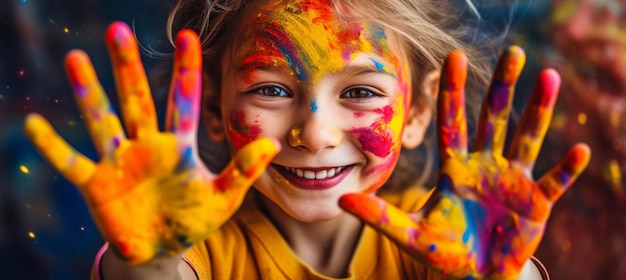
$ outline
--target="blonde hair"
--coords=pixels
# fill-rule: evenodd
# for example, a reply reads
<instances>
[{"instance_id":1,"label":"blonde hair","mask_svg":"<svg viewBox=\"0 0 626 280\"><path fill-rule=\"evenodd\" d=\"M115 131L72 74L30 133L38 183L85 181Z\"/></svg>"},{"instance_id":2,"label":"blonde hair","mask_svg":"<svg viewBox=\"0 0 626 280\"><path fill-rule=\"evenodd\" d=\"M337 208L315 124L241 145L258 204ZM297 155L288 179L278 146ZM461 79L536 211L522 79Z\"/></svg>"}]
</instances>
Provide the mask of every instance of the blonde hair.
<instances>
[{"instance_id":1,"label":"blonde hair","mask_svg":"<svg viewBox=\"0 0 626 280\"><path fill-rule=\"evenodd\" d=\"M331 0L332 4L339 15L352 20L378 24L394 34L410 56L414 87L413 100L420 106L428 106L434 110L433 100L420 90L426 74L432 71L441 69L443 61L449 52L456 49L464 51L469 59L468 84L466 88L466 98L469 123L478 115L479 100L489 79L491 57L480 55L494 53L484 49L489 45L479 46L467 43L469 38L475 35L467 24L459 21L460 16L446 1L432 0L346 0L337 1ZM173 42L173 35L184 28L190 28L198 33L202 42L205 68L213 88L219 89L221 78L221 58L233 42L231 37L243 10L250 4L252 0L179 0L169 17L167 25L169 41ZM421 184L432 179L427 176L416 177L415 162L406 158L407 152L403 151L396 170L388 182L389 187ZM203 109L215 112L219 115L219 94L209 94L211 100L203 100ZM431 145L426 151L427 158L421 168L430 169L434 160L434 146L432 139L425 141ZM425 176L433 172L423 172Z\"/></svg>"}]
</instances>

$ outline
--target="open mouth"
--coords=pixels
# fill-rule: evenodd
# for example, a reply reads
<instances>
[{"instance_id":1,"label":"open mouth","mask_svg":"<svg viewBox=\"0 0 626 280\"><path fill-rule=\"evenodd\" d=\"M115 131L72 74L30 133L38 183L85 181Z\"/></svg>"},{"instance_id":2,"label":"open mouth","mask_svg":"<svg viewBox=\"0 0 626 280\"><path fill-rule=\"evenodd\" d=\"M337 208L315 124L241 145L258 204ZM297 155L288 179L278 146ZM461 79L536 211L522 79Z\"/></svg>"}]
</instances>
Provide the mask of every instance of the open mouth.
<instances>
[{"instance_id":1,"label":"open mouth","mask_svg":"<svg viewBox=\"0 0 626 280\"><path fill-rule=\"evenodd\" d=\"M331 188L342 182L354 167L355 165L332 167L308 168L304 168L288 167L275 164L271 164L272 167L295 187L310 190L322 190Z\"/></svg>"}]
</instances>

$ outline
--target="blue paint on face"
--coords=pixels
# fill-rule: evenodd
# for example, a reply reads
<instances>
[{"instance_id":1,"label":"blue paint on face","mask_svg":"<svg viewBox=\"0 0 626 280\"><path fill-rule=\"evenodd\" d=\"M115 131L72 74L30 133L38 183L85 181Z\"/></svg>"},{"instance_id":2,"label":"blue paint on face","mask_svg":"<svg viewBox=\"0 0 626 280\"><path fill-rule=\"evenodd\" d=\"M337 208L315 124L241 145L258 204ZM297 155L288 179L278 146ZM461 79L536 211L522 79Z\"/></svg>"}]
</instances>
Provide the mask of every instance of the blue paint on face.
<instances>
[{"instance_id":1,"label":"blue paint on face","mask_svg":"<svg viewBox=\"0 0 626 280\"><path fill-rule=\"evenodd\" d=\"M370 58L370 59L374 64L378 72L388 74L390 75L395 78L396 78L396 76L391 69L387 68L384 64L377 60L373 58Z\"/></svg>"},{"instance_id":2,"label":"blue paint on face","mask_svg":"<svg viewBox=\"0 0 626 280\"><path fill-rule=\"evenodd\" d=\"M312 100L310 104L310 108L312 113L315 113L317 111L318 107L318 105L317 105L315 100Z\"/></svg>"}]
</instances>

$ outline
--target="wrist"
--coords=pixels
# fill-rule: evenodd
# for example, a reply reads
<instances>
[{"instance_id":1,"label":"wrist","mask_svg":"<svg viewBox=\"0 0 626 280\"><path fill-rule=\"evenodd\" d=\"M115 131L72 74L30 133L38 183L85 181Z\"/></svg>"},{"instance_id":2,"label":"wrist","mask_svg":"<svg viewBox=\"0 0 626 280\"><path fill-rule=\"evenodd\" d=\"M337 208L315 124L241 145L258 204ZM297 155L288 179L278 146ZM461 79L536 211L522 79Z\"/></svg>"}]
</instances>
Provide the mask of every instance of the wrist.
<instances>
[{"instance_id":1,"label":"wrist","mask_svg":"<svg viewBox=\"0 0 626 280\"><path fill-rule=\"evenodd\" d=\"M95 257L91 272L91 279L94 280L101 280L103 279L102 272L101 263L102 265L102 260L103 256L108 249L108 243L105 243L98 251Z\"/></svg>"},{"instance_id":2,"label":"wrist","mask_svg":"<svg viewBox=\"0 0 626 280\"><path fill-rule=\"evenodd\" d=\"M92 271L92 280L122 279L132 279L136 280L143 279L177 279L178 271L178 266L182 258L182 253L178 255L165 257L159 257L151 260L145 263L133 265L121 259L110 250L108 242L100 248L96 255Z\"/></svg>"}]
</instances>

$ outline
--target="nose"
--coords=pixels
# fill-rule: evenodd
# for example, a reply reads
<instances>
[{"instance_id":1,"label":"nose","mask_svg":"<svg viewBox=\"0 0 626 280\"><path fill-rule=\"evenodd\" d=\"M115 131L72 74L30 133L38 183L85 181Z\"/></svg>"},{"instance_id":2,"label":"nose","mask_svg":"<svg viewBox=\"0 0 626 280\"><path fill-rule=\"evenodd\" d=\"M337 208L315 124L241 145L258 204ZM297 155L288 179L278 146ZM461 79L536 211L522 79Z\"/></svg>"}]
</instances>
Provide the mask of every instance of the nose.
<instances>
[{"instance_id":1,"label":"nose","mask_svg":"<svg viewBox=\"0 0 626 280\"><path fill-rule=\"evenodd\" d=\"M304 119L296 125L291 128L288 135L288 142L290 146L301 149L305 149L313 153L316 153L339 146L342 140L343 136L340 129L337 126L337 119L328 108L320 108L315 104L315 110L312 110L313 104L309 110L305 110Z\"/></svg>"}]
</instances>

